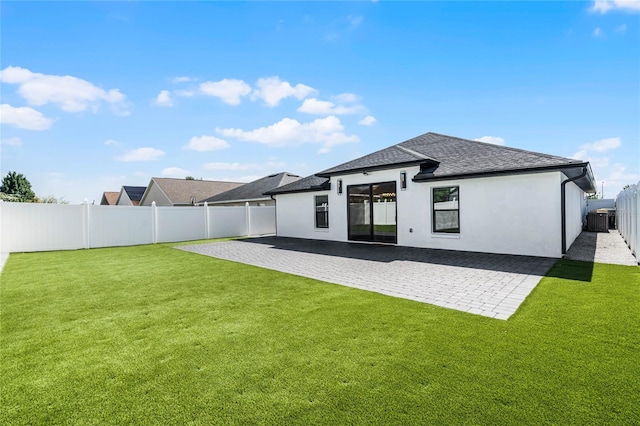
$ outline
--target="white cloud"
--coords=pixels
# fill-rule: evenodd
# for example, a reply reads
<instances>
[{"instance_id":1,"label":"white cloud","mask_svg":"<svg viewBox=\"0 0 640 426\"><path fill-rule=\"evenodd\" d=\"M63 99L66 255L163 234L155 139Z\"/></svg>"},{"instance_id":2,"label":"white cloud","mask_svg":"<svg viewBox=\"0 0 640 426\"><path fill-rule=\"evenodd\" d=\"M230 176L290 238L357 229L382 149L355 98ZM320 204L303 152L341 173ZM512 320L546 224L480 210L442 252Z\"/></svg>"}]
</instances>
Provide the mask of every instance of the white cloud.
<instances>
[{"instance_id":1,"label":"white cloud","mask_svg":"<svg viewBox=\"0 0 640 426\"><path fill-rule=\"evenodd\" d=\"M171 79L172 84L173 83L177 83L190 82L194 80L193 78L186 76L179 76Z\"/></svg>"},{"instance_id":2,"label":"white cloud","mask_svg":"<svg viewBox=\"0 0 640 426\"><path fill-rule=\"evenodd\" d=\"M495 136L485 136L478 138L477 138L473 140L491 144L504 146L505 145L505 141L503 138Z\"/></svg>"},{"instance_id":3,"label":"white cloud","mask_svg":"<svg viewBox=\"0 0 640 426\"><path fill-rule=\"evenodd\" d=\"M312 114L325 115L335 114L333 115L354 114L364 111L364 107L360 105L344 106L346 105L337 105L330 101L323 101L315 98L306 99L301 106L296 111Z\"/></svg>"},{"instance_id":4,"label":"white cloud","mask_svg":"<svg viewBox=\"0 0 640 426\"><path fill-rule=\"evenodd\" d=\"M194 96L194 92L190 90L175 90L173 93L178 96L186 97L190 97Z\"/></svg>"},{"instance_id":5,"label":"white cloud","mask_svg":"<svg viewBox=\"0 0 640 426\"><path fill-rule=\"evenodd\" d=\"M125 103L126 96L117 89L104 90L83 79L67 75L63 76L34 73L25 68L9 66L0 72L0 82L19 85L18 93L32 105L43 105L51 103L59 106L62 110L70 112L81 112L90 107L96 112L101 102L105 102L111 105L113 112L120 114L128 114Z\"/></svg>"},{"instance_id":6,"label":"white cloud","mask_svg":"<svg viewBox=\"0 0 640 426\"><path fill-rule=\"evenodd\" d=\"M252 99L262 99L268 105L272 107L278 105L282 99L289 97L294 97L300 100L305 98L310 95L317 93L317 90L303 84L298 84L295 86L291 86L290 82L281 81L278 76L272 76L274 77L260 78L256 83L257 89L254 90L252 94Z\"/></svg>"},{"instance_id":7,"label":"white cloud","mask_svg":"<svg viewBox=\"0 0 640 426\"><path fill-rule=\"evenodd\" d=\"M218 97L226 103L232 105L237 105L241 103L241 97L248 96L251 92L251 88L248 84L241 80L233 79L225 79L215 82L208 81L208 82L201 83L199 87L201 92L207 95Z\"/></svg>"},{"instance_id":8,"label":"white cloud","mask_svg":"<svg viewBox=\"0 0 640 426\"><path fill-rule=\"evenodd\" d=\"M617 10L629 12L636 12L640 11L640 0L594 0L592 6L590 10L594 12L598 12L604 14L612 10Z\"/></svg>"},{"instance_id":9,"label":"white cloud","mask_svg":"<svg viewBox=\"0 0 640 426\"><path fill-rule=\"evenodd\" d=\"M170 107L173 106L173 102L171 98L170 92L167 90L162 90L158 95L155 100L155 105L162 106Z\"/></svg>"},{"instance_id":10,"label":"white cloud","mask_svg":"<svg viewBox=\"0 0 640 426\"><path fill-rule=\"evenodd\" d=\"M613 137L598 140L594 142L581 145L579 150L571 157L583 161L587 161L591 164L594 175L599 183L599 191L603 180L604 181L605 195L610 198L615 197L620 189L626 184L637 182L639 177L635 174L625 172L625 167L621 164L617 163L610 166L610 157L601 155L616 149L622 145L621 137Z\"/></svg>"},{"instance_id":11,"label":"white cloud","mask_svg":"<svg viewBox=\"0 0 640 426\"><path fill-rule=\"evenodd\" d=\"M232 163L228 162L215 162L205 163L203 166L204 169L216 171L241 171L254 170L277 169L286 166L286 163L282 162L274 161L269 161L269 162L260 164L258 163L240 163L236 162Z\"/></svg>"},{"instance_id":12,"label":"white cloud","mask_svg":"<svg viewBox=\"0 0 640 426\"><path fill-rule=\"evenodd\" d=\"M192 150L201 152L221 150L231 147L225 140L212 136L203 135L198 137L192 137L187 145L184 146L183 149L188 150Z\"/></svg>"},{"instance_id":13,"label":"white cloud","mask_svg":"<svg viewBox=\"0 0 640 426\"><path fill-rule=\"evenodd\" d=\"M236 178L225 178L226 181L241 182L248 183L262 178L265 176L259 175L246 175L248 176L243 176Z\"/></svg>"},{"instance_id":14,"label":"white cloud","mask_svg":"<svg viewBox=\"0 0 640 426\"><path fill-rule=\"evenodd\" d=\"M377 120L374 116L369 115L358 121L358 124L368 126L374 125L373 124L378 121Z\"/></svg>"},{"instance_id":15,"label":"white cloud","mask_svg":"<svg viewBox=\"0 0 640 426\"><path fill-rule=\"evenodd\" d=\"M619 163L615 163L609 173L605 175L604 179L598 183L604 182L604 196L607 198L615 198L625 185L637 183L640 179L640 174L627 172L626 167Z\"/></svg>"},{"instance_id":16,"label":"white cloud","mask_svg":"<svg viewBox=\"0 0 640 426\"><path fill-rule=\"evenodd\" d=\"M356 29L358 27L362 24L363 20L363 16L348 16L347 18L349 22L349 29L352 30Z\"/></svg>"},{"instance_id":17,"label":"white cloud","mask_svg":"<svg viewBox=\"0 0 640 426\"><path fill-rule=\"evenodd\" d=\"M621 26L616 27L615 31L621 33L625 33L627 30L627 25L625 24L619 25Z\"/></svg>"},{"instance_id":18,"label":"white cloud","mask_svg":"<svg viewBox=\"0 0 640 426\"><path fill-rule=\"evenodd\" d=\"M162 151L154 148L148 147L144 147L136 149L127 151L121 156L116 158L117 160L125 162L150 161L157 160L166 153Z\"/></svg>"},{"instance_id":19,"label":"white cloud","mask_svg":"<svg viewBox=\"0 0 640 426\"><path fill-rule=\"evenodd\" d=\"M285 118L272 125L248 131L232 128L223 129L217 128L216 131L224 136L236 138L243 141L260 143L275 147L293 146L308 143L317 143L322 145L319 153L327 153L331 147L342 144L359 142L359 138L354 135L345 135L343 126L338 118L333 115L307 123L301 123L294 119Z\"/></svg>"},{"instance_id":20,"label":"white cloud","mask_svg":"<svg viewBox=\"0 0 640 426\"><path fill-rule=\"evenodd\" d=\"M14 107L8 104L0 104L0 123L6 124L10 124L22 129L33 130L37 130L39 131L49 129L55 120L46 117L38 111L29 107Z\"/></svg>"},{"instance_id":21,"label":"white cloud","mask_svg":"<svg viewBox=\"0 0 640 426\"><path fill-rule=\"evenodd\" d=\"M2 139L0 140L0 144L10 146L18 146L22 145L22 140L18 137L13 137L6 139Z\"/></svg>"},{"instance_id":22,"label":"white cloud","mask_svg":"<svg viewBox=\"0 0 640 426\"><path fill-rule=\"evenodd\" d=\"M595 141L596 142L581 145L579 150L584 151L602 153L612 150L621 146L621 137L614 137L612 138L607 138Z\"/></svg>"},{"instance_id":23,"label":"white cloud","mask_svg":"<svg viewBox=\"0 0 640 426\"><path fill-rule=\"evenodd\" d=\"M110 139L106 139L108 140L105 140L104 145L111 146L118 146L121 144L118 141Z\"/></svg>"},{"instance_id":24,"label":"white cloud","mask_svg":"<svg viewBox=\"0 0 640 426\"><path fill-rule=\"evenodd\" d=\"M361 99L358 95L351 93L343 93L333 97L333 99L340 103L352 103L357 102Z\"/></svg>"},{"instance_id":25,"label":"white cloud","mask_svg":"<svg viewBox=\"0 0 640 426\"><path fill-rule=\"evenodd\" d=\"M593 36L595 37L599 37L603 35L603 30L601 28L597 27L593 32Z\"/></svg>"},{"instance_id":26,"label":"white cloud","mask_svg":"<svg viewBox=\"0 0 640 426\"><path fill-rule=\"evenodd\" d=\"M177 167L167 167L169 168L164 168L161 172L162 177L163 176L174 177L185 177L191 175L191 174L192 173L187 170Z\"/></svg>"},{"instance_id":27,"label":"white cloud","mask_svg":"<svg viewBox=\"0 0 640 426\"><path fill-rule=\"evenodd\" d=\"M254 168L252 164L243 164L235 162L236 163L220 162L212 162L203 164L203 168L207 170L220 171L241 171L248 170Z\"/></svg>"}]
</instances>

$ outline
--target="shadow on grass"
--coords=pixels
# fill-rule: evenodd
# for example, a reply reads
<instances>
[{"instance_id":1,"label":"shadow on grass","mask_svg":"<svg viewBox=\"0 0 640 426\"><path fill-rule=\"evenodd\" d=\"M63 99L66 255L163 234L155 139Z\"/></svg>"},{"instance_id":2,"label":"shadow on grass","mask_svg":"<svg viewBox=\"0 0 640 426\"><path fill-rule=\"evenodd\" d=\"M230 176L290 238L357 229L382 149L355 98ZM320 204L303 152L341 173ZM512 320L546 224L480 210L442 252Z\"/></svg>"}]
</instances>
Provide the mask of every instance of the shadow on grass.
<instances>
[{"instance_id":1,"label":"shadow on grass","mask_svg":"<svg viewBox=\"0 0 640 426\"><path fill-rule=\"evenodd\" d=\"M575 260L561 259L555 263L551 269L547 272L546 276L572 280L576 281L591 282L593 273L594 262L581 261Z\"/></svg>"}]
</instances>

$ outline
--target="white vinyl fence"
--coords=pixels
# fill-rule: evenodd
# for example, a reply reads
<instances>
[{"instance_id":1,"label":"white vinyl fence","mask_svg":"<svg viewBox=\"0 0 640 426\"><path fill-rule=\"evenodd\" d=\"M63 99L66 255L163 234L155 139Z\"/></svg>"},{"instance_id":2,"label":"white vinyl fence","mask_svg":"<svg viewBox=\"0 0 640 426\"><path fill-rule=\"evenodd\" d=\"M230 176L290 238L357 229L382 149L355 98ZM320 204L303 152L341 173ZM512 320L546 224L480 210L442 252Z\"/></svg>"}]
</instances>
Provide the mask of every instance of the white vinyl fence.
<instances>
[{"instance_id":1,"label":"white vinyl fence","mask_svg":"<svg viewBox=\"0 0 640 426\"><path fill-rule=\"evenodd\" d=\"M634 254L637 260L639 258L638 245L640 242L640 182L636 185L631 185L620 193L616 200L616 221L618 229L628 246Z\"/></svg>"},{"instance_id":2,"label":"white vinyl fence","mask_svg":"<svg viewBox=\"0 0 640 426\"><path fill-rule=\"evenodd\" d=\"M271 234L275 233L275 206L217 207L165 207L78 205L68 205L0 202L0 253L60 250L134 245L213 238Z\"/></svg>"}]
</instances>

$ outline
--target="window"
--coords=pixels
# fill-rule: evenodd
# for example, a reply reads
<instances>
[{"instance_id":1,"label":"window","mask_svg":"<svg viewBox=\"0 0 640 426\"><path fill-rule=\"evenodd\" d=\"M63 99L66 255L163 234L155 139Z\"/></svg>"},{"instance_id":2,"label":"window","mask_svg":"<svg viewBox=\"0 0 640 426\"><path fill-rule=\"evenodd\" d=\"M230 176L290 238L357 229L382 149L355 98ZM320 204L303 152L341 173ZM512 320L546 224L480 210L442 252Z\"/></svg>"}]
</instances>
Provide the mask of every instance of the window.
<instances>
[{"instance_id":1,"label":"window","mask_svg":"<svg viewBox=\"0 0 640 426\"><path fill-rule=\"evenodd\" d=\"M432 191L433 206L432 225L433 232L450 233L460 233L459 208L459 186L452 186L450 187L433 188Z\"/></svg>"},{"instance_id":2,"label":"window","mask_svg":"<svg viewBox=\"0 0 640 426\"><path fill-rule=\"evenodd\" d=\"M315 196L315 228L329 228L328 205L328 195L323 195L321 196Z\"/></svg>"}]
</instances>

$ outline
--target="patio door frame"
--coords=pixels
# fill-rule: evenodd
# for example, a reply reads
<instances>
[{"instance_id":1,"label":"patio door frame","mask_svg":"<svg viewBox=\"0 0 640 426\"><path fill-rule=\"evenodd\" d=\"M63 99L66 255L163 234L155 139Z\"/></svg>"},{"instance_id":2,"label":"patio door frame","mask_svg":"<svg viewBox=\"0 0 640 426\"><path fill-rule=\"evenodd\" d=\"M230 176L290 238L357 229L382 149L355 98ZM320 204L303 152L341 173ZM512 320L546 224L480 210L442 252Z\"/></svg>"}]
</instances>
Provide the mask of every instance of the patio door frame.
<instances>
[{"instance_id":1,"label":"patio door frame","mask_svg":"<svg viewBox=\"0 0 640 426\"><path fill-rule=\"evenodd\" d=\"M396 181L383 181L385 182L380 182L357 184L347 186L347 195L346 199L347 203L347 225L348 241L370 242L379 243L397 244L397 188L398 186ZM382 241L376 240L374 217L374 201L373 187L376 185L382 185L385 184L394 184L395 202L394 220L395 226L395 230L393 238L393 241ZM354 239L353 236L351 226L351 212L350 197L351 189L355 187L363 187L368 185L369 193L369 233L367 239Z\"/></svg>"}]
</instances>

